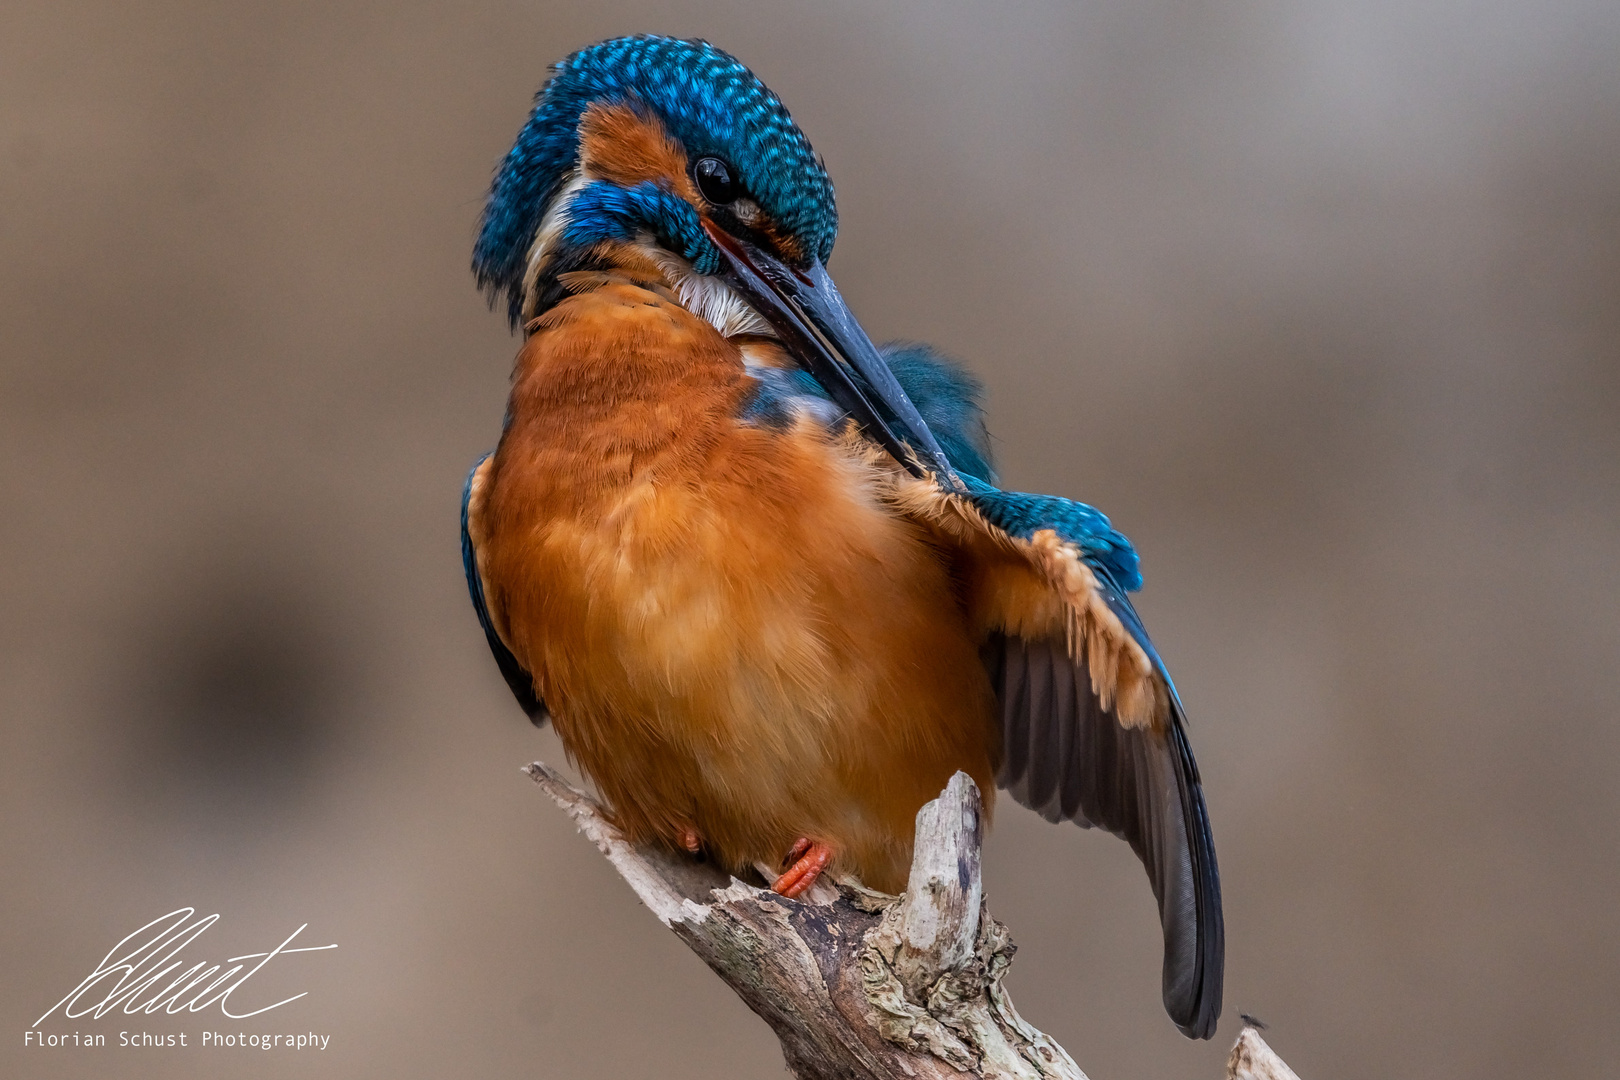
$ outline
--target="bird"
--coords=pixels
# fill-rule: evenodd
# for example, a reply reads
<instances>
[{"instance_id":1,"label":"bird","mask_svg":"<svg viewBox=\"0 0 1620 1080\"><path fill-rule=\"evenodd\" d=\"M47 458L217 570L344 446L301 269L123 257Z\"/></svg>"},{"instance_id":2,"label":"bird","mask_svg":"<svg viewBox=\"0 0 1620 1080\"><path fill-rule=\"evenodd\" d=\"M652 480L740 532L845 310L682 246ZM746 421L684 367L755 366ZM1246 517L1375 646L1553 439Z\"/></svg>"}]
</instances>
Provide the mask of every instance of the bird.
<instances>
[{"instance_id":1,"label":"bird","mask_svg":"<svg viewBox=\"0 0 1620 1080\"><path fill-rule=\"evenodd\" d=\"M640 35L597 42L553 64L513 145L494 170L472 255L476 282L522 336L497 447L472 467L461 498L462 555L473 607L500 672L533 722L549 722L628 840L705 858L738 875L760 869L778 895L800 898L824 875L896 894L906 885L916 813L960 770L978 783L990 815L997 787L1049 820L1102 829L1125 839L1145 866L1163 928L1162 1004L1183 1035L1210 1038L1220 1016L1225 943L1219 874L1206 804L1178 691L1128 596L1142 585L1137 552L1100 511L1077 501L1001 489L993 466L978 380L927 345L872 343L826 271L839 223L826 164L776 95L736 58L705 41Z\"/></svg>"}]
</instances>

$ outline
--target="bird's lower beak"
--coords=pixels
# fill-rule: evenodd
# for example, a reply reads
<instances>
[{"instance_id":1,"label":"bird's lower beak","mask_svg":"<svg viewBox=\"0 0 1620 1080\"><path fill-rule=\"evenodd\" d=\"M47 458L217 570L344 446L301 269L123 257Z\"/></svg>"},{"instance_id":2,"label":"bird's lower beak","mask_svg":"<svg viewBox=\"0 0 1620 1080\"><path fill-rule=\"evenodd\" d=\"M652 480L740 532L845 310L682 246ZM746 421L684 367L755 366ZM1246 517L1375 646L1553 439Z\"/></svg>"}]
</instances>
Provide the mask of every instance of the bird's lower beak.
<instances>
[{"instance_id":1,"label":"bird's lower beak","mask_svg":"<svg viewBox=\"0 0 1620 1080\"><path fill-rule=\"evenodd\" d=\"M916 477L934 473L940 483L957 492L966 489L917 410L847 306L821 263L814 259L807 270L796 270L760 248L738 239L705 222L706 230L726 259L728 280L768 321L790 354L814 376L834 399Z\"/></svg>"}]
</instances>

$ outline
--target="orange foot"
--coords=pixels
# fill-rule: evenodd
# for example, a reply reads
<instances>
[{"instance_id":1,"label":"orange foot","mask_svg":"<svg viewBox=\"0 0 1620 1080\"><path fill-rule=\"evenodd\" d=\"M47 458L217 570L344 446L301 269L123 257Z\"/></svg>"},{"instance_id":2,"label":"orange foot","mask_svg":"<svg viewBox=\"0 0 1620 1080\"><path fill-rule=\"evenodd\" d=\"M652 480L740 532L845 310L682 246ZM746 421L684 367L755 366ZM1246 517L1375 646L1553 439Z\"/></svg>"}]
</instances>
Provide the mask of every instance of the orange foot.
<instances>
[{"instance_id":1,"label":"orange foot","mask_svg":"<svg viewBox=\"0 0 1620 1080\"><path fill-rule=\"evenodd\" d=\"M694 855L702 853L702 840L696 830L690 827L686 827L679 833L677 841L681 848Z\"/></svg>"},{"instance_id":2,"label":"orange foot","mask_svg":"<svg viewBox=\"0 0 1620 1080\"><path fill-rule=\"evenodd\" d=\"M795 843L783 863L791 864L772 886L772 891L789 898L797 898L812 886L831 859L833 851L826 845L800 837Z\"/></svg>"}]
</instances>

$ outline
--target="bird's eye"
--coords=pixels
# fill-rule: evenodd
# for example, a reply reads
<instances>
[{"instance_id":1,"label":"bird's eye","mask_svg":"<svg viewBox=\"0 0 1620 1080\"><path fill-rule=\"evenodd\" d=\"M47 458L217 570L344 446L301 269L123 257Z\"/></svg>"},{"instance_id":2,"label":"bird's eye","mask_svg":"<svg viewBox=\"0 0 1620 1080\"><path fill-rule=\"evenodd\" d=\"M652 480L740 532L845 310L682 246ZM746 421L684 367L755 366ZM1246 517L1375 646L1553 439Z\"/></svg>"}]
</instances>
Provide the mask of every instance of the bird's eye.
<instances>
[{"instance_id":1,"label":"bird's eye","mask_svg":"<svg viewBox=\"0 0 1620 1080\"><path fill-rule=\"evenodd\" d=\"M716 157L699 158L694 167L694 176L699 191L708 202L717 205L726 205L735 201L742 194L740 185L735 181L730 167L722 160Z\"/></svg>"}]
</instances>

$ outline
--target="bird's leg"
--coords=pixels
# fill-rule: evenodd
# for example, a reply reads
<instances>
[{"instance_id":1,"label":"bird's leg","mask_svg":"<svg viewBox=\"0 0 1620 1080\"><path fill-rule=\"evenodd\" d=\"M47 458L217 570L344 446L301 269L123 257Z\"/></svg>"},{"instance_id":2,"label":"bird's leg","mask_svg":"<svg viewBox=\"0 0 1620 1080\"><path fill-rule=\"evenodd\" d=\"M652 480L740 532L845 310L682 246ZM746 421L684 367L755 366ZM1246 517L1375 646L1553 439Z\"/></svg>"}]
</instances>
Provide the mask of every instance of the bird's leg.
<instances>
[{"instance_id":1,"label":"bird's leg","mask_svg":"<svg viewBox=\"0 0 1620 1080\"><path fill-rule=\"evenodd\" d=\"M784 861L788 868L772 885L772 891L791 899L799 897L813 885L832 857L834 851L826 845L801 837L795 842Z\"/></svg>"},{"instance_id":2,"label":"bird's leg","mask_svg":"<svg viewBox=\"0 0 1620 1080\"><path fill-rule=\"evenodd\" d=\"M684 850L693 855L701 855L703 850L702 839L696 830L689 825L681 829L677 835L677 843Z\"/></svg>"}]
</instances>

